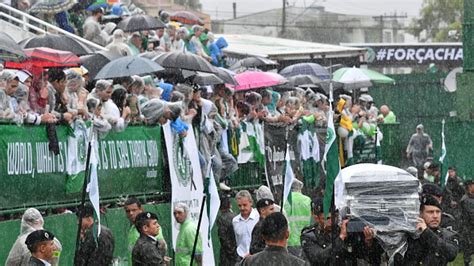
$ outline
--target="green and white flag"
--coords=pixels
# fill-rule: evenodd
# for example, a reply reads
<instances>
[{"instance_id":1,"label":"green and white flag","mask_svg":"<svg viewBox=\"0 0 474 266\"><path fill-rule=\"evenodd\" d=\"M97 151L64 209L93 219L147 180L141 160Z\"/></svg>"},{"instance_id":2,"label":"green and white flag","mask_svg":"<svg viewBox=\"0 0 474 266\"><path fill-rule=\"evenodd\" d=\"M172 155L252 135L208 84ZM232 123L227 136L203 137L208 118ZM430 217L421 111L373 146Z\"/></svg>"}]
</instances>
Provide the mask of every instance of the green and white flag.
<instances>
[{"instance_id":1,"label":"green and white flag","mask_svg":"<svg viewBox=\"0 0 474 266\"><path fill-rule=\"evenodd\" d=\"M445 126L445 121L443 118L442 123L442 130L441 134L442 142L441 151L441 155L439 159L439 161L441 165L441 178L440 183L443 188L446 184L448 179L448 164L446 156L447 155L447 151L445 143L445 136L444 132Z\"/></svg>"},{"instance_id":2,"label":"green and white flag","mask_svg":"<svg viewBox=\"0 0 474 266\"><path fill-rule=\"evenodd\" d=\"M325 152L323 158L323 165L325 165L326 179L326 184L324 196L323 201L323 207L325 217L327 217L329 213L330 207L332 203L334 184L335 180L340 176L340 164L338 152L338 147L335 128L334 127L332 106L330 104L330 110L328 114L328 124L326 140Z\"/></svg>"},{"instance_id":3,"label":"green and white flag","mask_svg":"<svg viewBox=\"0 0 474 266\"><path fill-rule=\"evenodd\" d=\"M66 193L68 194L77 193L81 192L84 184L85 173L87 153L87 148L89 137L89 130L86 124L82 121L76 120L72 126L72 131L68 138L68 150L66 173L67 171L66 188Z\"/></svg>"}]
</instances>

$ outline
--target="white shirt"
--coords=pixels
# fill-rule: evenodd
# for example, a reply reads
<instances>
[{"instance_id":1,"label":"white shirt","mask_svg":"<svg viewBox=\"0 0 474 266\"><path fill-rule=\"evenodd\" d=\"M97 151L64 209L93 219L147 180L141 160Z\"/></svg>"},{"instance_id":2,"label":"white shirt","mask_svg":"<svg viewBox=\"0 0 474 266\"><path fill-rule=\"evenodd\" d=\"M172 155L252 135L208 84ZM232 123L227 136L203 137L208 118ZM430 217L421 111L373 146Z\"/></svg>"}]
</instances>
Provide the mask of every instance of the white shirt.
<instances>
[{"instance_id":1,"label":"white shirt","mask_svg":"<svg viewBox=\"0 0 474 266\"><path fill-rule=\"evenodd\" d=\"M43 262L45 266L50 266L52 265L48 262L44 260L40 259L39 260Z\"/></svg>"},{"instance_id":2,"label":"white shirt","mask_svg":"<svg viewBox=\"0 0 474 266\"><path fill-rule=\"evenodd\" d=\"M244 257L249 252L250 246L251 241L252 231L254 227L259 220L259 215L256 209L252 209L252 210L249 216L246 220L242 218L241 214L233 218L232 222L236 240L237 248L237 252L240 257Z\"/></svg>"},{"instance_id":3,"label":"white shirt","mask_svg":"<svg viewBox=\"0 0 474 266\"><path fill-rule=\"evenodd\" d=\"M124 131L127 125L126 121L121 117L120 111L114 102L110 99L108 101L104 102L102 102L102 107L101 114L112 126L113 130L119 132Z\"/></svg>"}]
</instances>

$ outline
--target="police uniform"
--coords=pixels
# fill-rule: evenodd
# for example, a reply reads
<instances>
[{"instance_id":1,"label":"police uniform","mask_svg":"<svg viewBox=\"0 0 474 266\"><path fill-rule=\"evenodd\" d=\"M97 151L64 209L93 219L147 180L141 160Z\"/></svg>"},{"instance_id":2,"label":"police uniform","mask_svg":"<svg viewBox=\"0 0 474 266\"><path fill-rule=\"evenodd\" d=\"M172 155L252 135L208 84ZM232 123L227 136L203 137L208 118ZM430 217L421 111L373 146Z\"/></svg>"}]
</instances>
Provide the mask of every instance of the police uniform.
<instances>
[{"instance_id":1,"label":"police uniform","mask_svg":"<svg viewBox=\"0 0 474 266\"><path fill-rule=\"evenodd\" d=\"M132 266L138 266L167 265L164 261L161 253L159 247L159 242L155 239L149 236L142 234L137 241L133 249L132 254Z\"/></svg>"},{"instance_id":2,"label":"police uniform","mask_svg":"<svg viewBox=\"0 0 474 266\"><path fill-rule=\"evenodd\" d=\"M443 197L444 195L443 191L438 185L431 183L427 183L422 185L422 197L426 196L426 195L439 197ZM440 227L442 228L446 228L454 231L458 230L457 222L454 216L448 213L442 211L442 215Z\"/></svg>"},{"instance_id":3,"label":"police uniform","mask_svg":"<svg viewBox=\"0 0 474 266\"><path fill-rule=\"evenodd\" d=\"M234 266L238 261L238 256L236 252L237 247L235 237L234 230L232 224L232 220L236 215L229 210L225 211L222 211L216 222L218 227L218 235L219 237L221 250L220 251L220 265L225 266Z\"/></svg>"},{"instance_id":4,"label":"police uniform","mask_svg":"<svg viewBox=\"0 0 474 266\"><path fill-rule=\"evenodd\" d=\"M252 237L250 247L250 254L255 254L259 252L264 250L266 245L265 246L265 242L263 239L261 235L261 229L264 218L260 217L259 221L254 227L252 231Z\"/></svg>"},{"instance_id":5,"label":"police uniform","mask_svg":"<svg viewBox=\"0 0 474 266\"><path fill-rule=\"evenodd\" d=\"M133 248L132 253L132 265L137 266L165 265L164 259L159 246L159 242L155 236L151 236L141 233ZM147 220L157 220L158 218L155 213L147 212L143 212L137 215L135 222L137 229L145 224L146 224Z\"/></svg>"},{"instance_id":6,"label":"police uniform","mask_svg":"<svg viewBox=\"0 0 474 266\"><path fill-rule=\"evenodd\" d=\"M340 229L339 227L336 228L334 236L334 242L331 238L332 232L327 232L320 228L319 224L314 224L314 225L306 227L301 231L301 244L305 258L308 261L313 265L350 265L357 264L357 260L361 259L365 260L371 264L380 264L380 257L383 251L376 241L374 238L371 248L365 245L363 233L352 233L347 237L345 241L339 237Z\"/></svg>"},{"instance_id":7,"label":"police uniform","mask_svg":"<svg viewBox=\"0 0 474 266\"><path fill-rule=\"evenodd\" d=\"M286 266L290 265L292 266L305 265L309 265L308 263L301 259L288 253L287 249L283 247L273 246L267 246L263 251L253 255L247 257L243 260L240 265L245 266L256 265L263 266L267 265L276 266Z\"/></svg>"},{"instance_id":8,"label":"police uniform","mask_svg":"<svg viewBox=\"0 0 474 266\"><path fill-rule=\"evenodd\" d=\"M305 265L309 265L307 262L289 253L285 246L272 245L273 243L285 241L280 233L287 231L288 229L288 223L286 217L280 212L276 212L267 216L263 221L261 229L261 233L265 239L273 239L275 242L266 242L267 245L264 250L256 254L248 256L241 261L240 265L245 266L255 265L262 266L285 266L290 265L294 266Z\"/></svg>"},{"instance_id":9,"label":"police uniform","mask_svg":"<svg viewBox=\"0 0 474 266\"><path fill-rule=\"evenodd\" d=\"M54 240L54 236L52 233L45 230L37 230L32 232L26 237L25 243L29 250L31 251L34 246L35 245L39 243L48 241L52 241ZM32 254L27 264L29 266L42 266L46 265L43 261L35 257L34 256L33 251Z\"/></svg>"},{"instance_id":10,"label":"police uniform","mask_svg":"<svg viewBox=\"0 0 474 266\"><path fill-rule=\"evenodd\" d=\"M380 264L380 259L383 251L377 241L374 238L372 244L369 248L365 243L363 233L350 233L344 241L339 237L340 231L340 227L336 225L335 234L326 231L317 223L303 229L301 233L301 244L305 259L313 265L357 265L357 260L362 259L372 264ZM322 213L323 209L323 200L319 198L312 202L313 213L318 214Z\"/></svg>"},{"instance_id":11,"label":"police uniform","mask_svg":"<svg viewBox=\"0 0 474 266\"><path fill-rule=\"evenodd\" d=\"M395 258L395 265L429 265L438 266L447 265L447 263L454 260L457 256L459 243L458 235L456 232L449 229L439 227L437 228L431 228L427 227L418 238L408 237L408 248L403 258L397 255ZM429 205L438 207L441 211L441 206L439 202L431 196L427 196L422 199L422 205Z\"/></svg>"},{"instance_id":12,"label":"police uniform","mask_svg":"<svg viewBox=\"0 0 474 266\"><path fill-rule=\"evenodd\" d=\"M115 248L115 243L114 238L111 231L106 227L101 225L101 230L97 243L94 237L92 230L87 230L84 239L80 240L78 252L78 256L76 256L74 265L78 266L83 265L107 265L112 264L114 248Z\"/></svg>"},{"instance_id":13,"label":"police uniform","mask_svg":"<svg viewBox=\"0 0 474 266\"><path fill-rule=\"evenodd\" d=\"M461 233L463 243L462 248L464 255L464 261L467 266L471 261L471 257L474 253L474 195L465 194L460 202L461 214ZM471 184L474 182L470 179L466 184Z\"/></svg>"}]
</instances>

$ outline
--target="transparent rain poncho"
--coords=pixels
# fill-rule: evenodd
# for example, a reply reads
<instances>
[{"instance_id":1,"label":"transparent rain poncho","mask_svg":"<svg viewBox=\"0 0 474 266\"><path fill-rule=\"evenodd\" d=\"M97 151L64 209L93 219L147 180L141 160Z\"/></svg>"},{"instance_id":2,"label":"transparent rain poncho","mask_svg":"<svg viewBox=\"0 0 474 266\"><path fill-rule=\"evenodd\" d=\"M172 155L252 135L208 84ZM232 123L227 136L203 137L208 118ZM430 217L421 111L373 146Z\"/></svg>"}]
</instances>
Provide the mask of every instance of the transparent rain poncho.
<instances>
[{"instance_id":1,"label":"transparent rain poncho","mask_svg":"<svg viewBox=\"0 0 474 266\"><path fill-rule=\"evenodd\" d=\"M10 252L6 261L5 265L8 266L28 265L31 254L27 247L25 243L27 236L32 232L38 230L43 229L44 222L43 218L41 214L37 209L33 208L28 208L25 212L22 217L20 227L20 234L14 244ZM59 255L62 249L62 245L56 237L54 242L56 249L54 260L51 265L58 265Z\"/></svg>"},{"instance_id":2,"label":"transparent rain poncho","mask_svg":"<svg viewBox=\"0 0 474 266\"><path fill-rule=\"evenodd\" d=\"M393 264L393 258L396 253L404 255L407 248L407 238L411 235L416 237L416 225L419 214L419 181L406 171L392 166L372 164L358 164L343 169L340 176L335 180L335 200L336 206L340 213L341 218L350 217L350 221L348 225L348 232L361 232L365 225L375 229L377 239L382 247L387 253L390 259L389 263Z\"/></svg>"}]
</instances>

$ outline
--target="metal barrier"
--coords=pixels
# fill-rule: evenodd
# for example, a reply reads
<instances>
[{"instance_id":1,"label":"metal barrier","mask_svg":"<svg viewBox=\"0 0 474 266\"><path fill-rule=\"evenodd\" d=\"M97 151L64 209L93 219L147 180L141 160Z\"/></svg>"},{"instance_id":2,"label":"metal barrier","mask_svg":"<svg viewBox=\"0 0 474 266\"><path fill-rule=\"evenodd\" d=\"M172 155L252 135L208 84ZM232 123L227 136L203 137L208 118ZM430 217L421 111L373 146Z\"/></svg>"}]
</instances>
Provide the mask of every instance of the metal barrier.
<instances>
[{"instance_id":1,"label":"metal barrier","mask_svg":"<svg viewBox=\"0 0 474 266\"><path fill-rule=\"evenodd\" d=\"M66 31L60 28L28 14L11 7L11 6L1 3L0 4L0 9L7 10L12 14L8 14L0 10L0 16L3 20L8 21L13 21L17 23L26 31L33 30L37 33L47 34L51 31L53 31L70 37L85 44L86 45L93 48L95 50L107 50L106 48L72 33ZM39 24L42 28L36 26L31 24L30 21L32 21Z\"/></svg>"}]
</instances>

